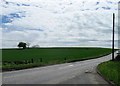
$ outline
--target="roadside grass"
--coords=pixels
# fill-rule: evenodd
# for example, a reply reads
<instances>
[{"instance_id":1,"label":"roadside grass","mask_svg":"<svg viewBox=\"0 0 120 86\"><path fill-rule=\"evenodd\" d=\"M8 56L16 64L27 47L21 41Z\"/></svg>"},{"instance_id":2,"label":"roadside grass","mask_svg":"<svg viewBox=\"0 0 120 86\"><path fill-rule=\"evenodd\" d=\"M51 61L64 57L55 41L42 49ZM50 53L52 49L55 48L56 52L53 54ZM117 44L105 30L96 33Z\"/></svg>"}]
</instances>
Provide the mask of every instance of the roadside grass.
<instances>
[{"instance_id":1,"label":"roadside grass","mask_svg":"<svg viewBox=\"0 0 120 86\"><path fill-rule=\"evenodd\" d=\"M108 80L113 82L114 83L118 86L120 86L120 62L118 61L109 61L102 63L98 65L98 69L101 74Z\"/></svg>"},{"instance_id":2,"label":"roadside grass","mask_svg":"<svg viewBox=\"0 0 120 86\"><path fill-rule=\"evenodd\" d=\"M50 65L54 64L58 64L68 62L72 62L84 60L90 59L97 58L101 56L106 55L111 53L111 49L107 48L88 48L90 47L86 48L82 47L81 49L81 47L77 48L76 47L72 48L68 47L66 48L38 48L22 49L2 49L2 67L3 71L6 70L12 70L23 69L35 67L42 66Z\"/></svg>"},{"instance_id":3,"label":"roadside grass","mask_svg":"<svg viewBox=\"0 0 120 86\"><path fill-rule=\"evenodd\" d=\"M57 64L62 63L62 62L58 61L60 62L57 61L53 61L48 63L41 62L37 62L24 64L17 64L19 65L15 64L10 64L2 65L2 70L3 72L6 71L16 70L25 69L37 67L41 67L49 65ZM63 63L64 63L65 62L63 62Z\"/></svg>"},{"instance_id":4,"label":"roadside grass","mask_svg":"<svg viewBox=\"0 0 120 86\"><path fill-rule=\"evenodd\" d=\"M40 63L31 63L29 64L18 64L20 65L12 64L7 64L2 66L2 71L6 71L17 70L31 68L41 66L43 65Z\"/></svg>"}]
</instances>

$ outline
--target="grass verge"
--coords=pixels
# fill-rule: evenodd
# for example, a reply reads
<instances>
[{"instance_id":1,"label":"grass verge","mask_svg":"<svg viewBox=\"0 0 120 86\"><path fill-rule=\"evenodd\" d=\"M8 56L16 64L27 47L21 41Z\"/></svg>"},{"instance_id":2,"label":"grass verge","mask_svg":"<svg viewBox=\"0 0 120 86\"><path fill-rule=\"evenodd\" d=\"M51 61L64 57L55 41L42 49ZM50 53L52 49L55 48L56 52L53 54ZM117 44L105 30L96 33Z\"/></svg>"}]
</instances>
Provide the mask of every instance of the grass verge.
<instances>
[{"instance_id":1,"label":"grass verge","mask_svg":"<svg viewBox=\"0 0 120 86\"><path fill-rule=\"evenodd\" d=\"M104 62L98 65L98 69L101 74L108 80L111 82L115 83L117 86L120 86L120 62L118 61L106 61L108 62Z\"/></svg>"}]
</instances>

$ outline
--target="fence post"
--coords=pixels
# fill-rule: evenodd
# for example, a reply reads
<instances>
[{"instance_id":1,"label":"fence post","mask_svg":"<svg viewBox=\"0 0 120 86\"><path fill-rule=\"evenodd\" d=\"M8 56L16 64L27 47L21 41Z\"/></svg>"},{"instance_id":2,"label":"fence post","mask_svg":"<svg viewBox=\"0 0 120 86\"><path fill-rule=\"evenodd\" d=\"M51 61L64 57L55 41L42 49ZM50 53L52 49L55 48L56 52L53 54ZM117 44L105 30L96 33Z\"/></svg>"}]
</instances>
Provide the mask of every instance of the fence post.
<instances>
[{"instance_id":1,"label":"fence post","mask_svg":"<svg viewBox=\"0 0 120 86\"><path fill-rule=\"evenodd\" d=\"M40 58L40 62L42 62L42 58Z\"/></svg>"},{"instance_id":2,"label":"fence post","mask_svg":"<svg viewBox=\"0 0 120 86\"><path fill-rule=\"evenodd\" d=\"M32 57L31 61L33 64L34 61Z\"/></svg>"},{"instance_id":3,"label":"fence post","mask_svg":"<svg viewBox=\"0 0 120 86\"><path fill-rule=\"evenodd\" d=\"M66 63L67 58L66 60L66 56L64 60L65 60Z\"/></svg>"}]
</instances>

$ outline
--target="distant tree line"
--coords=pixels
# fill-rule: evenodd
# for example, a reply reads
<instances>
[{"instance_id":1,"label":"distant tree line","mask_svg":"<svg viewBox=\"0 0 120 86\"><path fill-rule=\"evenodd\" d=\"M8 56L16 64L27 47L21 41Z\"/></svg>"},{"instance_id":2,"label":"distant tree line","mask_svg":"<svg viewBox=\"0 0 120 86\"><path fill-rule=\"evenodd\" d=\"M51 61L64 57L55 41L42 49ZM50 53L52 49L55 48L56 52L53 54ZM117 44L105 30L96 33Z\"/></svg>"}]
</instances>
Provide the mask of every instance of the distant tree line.
<instances>
[{"instance_id":1,"label":"distant tree line","mask_svg":"<svg viewBox=\"0 0 120 86\"><path fill-rule=\"evenodd\" d=\"M30 48L30 43L28 42L19 42L17 46L20 48L24 49L29 48ZM32 48L39 48L39 45L33 45Z\"/></svg>"}]
</instances>

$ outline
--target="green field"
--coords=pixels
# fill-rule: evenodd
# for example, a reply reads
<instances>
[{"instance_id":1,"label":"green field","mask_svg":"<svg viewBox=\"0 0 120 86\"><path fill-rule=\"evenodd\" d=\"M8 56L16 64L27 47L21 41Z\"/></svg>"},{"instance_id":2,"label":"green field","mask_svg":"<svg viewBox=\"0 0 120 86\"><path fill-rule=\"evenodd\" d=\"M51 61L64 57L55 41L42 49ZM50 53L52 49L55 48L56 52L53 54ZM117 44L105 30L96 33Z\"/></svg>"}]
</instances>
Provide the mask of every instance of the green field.
<instances>
[{"instance_id":1,"label":"green field","mask_svg":"<svg viewBox=\"0 0 120 86\"><path fill-rule=\"evenodd\" d=\"M111 53L111 49L105 48L32 48L28 49L2 49L2 54L3 68L12 68L14 65L14 68L17 68L19 65L20 67L24 65L26 65L24 66L29 65L40 66L45 65L61 63L68 62L83 60L87 59L96 58L100 56L101 56ZM24 63L22 65L20 62L20 61ZM17 67L15 67L16 65Z\"/></svg>"},{"instance_id":2,"label":"green field","mask_svg":"<svg viewBox=\"0 0 120 86\"><path fill-rule=\"evenodd\" d=\"M99 65L98 68L101 74L109 80L116 84L118 86L120 86L120 62L118 61L108 61L106 62L105 62Z\"/></svg>"}]
</instances>

